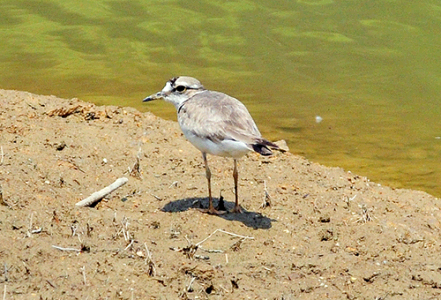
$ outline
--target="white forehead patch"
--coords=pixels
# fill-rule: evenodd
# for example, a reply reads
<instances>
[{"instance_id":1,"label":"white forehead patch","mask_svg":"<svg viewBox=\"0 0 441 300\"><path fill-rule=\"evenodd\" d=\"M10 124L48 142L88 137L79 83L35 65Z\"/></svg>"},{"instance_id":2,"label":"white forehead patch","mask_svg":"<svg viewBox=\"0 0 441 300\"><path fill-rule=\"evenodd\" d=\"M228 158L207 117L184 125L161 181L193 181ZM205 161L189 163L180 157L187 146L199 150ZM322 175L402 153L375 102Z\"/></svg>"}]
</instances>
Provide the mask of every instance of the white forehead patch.
<instances>
[{"instance_id":1,"label":"white forehead patch","mask_svg":"<svg viewBox=\"0 0 441 300\"><path fill-rule=\"evenodd\" d=\"M162 92L170 92L174 89L173 88L170 82L167 82L163 89L162 88Z\"/></svg>"}]
</instances>

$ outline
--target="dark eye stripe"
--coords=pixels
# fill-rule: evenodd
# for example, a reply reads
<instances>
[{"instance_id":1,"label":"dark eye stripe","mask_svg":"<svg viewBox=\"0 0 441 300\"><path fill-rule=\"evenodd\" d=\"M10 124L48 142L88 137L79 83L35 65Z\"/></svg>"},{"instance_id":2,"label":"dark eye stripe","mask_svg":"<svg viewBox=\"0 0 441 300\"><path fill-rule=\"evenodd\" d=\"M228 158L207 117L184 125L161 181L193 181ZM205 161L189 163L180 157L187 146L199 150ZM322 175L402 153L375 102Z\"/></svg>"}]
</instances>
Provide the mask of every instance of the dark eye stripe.
<instances>
[{"instance_id":1,"label":"dark eye stripe","mask_svg":"<svg viewBox=\"0 0 441 300\"><path fill-rule=\"evenodd\" d=\"M186 90L196 90L200 88L198 88L186 87L181 85L180 86L174 87L173 90L174 91L182 92ZM180 87L184 87L184 89L180 90L177 89Z\"/></svg>"}]
</instances>

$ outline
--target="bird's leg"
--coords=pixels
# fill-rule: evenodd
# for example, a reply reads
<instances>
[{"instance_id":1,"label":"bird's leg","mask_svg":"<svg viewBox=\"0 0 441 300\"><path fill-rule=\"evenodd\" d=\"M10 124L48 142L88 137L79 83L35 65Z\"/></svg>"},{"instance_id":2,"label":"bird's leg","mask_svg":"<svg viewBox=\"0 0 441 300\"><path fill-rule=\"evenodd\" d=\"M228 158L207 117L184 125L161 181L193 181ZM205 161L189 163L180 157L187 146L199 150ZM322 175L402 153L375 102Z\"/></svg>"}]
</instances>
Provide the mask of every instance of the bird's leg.
<instances>
[{"instance_id":1,"label":"bird's leg","mask_svg":"<svg viewBox=\"0 0 441 300\"><path fill-rule=\"evenodd\" d=\"M214 209L212 201L211 184L211 172L208 165L207 157L206 153L203 153L203 157L206 171L206 176L208 183L209 201L209 211L215 210Z\"/></svg>"},{"instance_id":2,"label":"bird's leg","mask_svg":"<svg viewBox=\"0 0 441 300\"><path fill-rule=\"evenodd\" d=\"M203 152L204 153L202 153L205 165L207 182L208 182L209 202L209 208L207 209L201 209L201 210L210 214L222 214L226 212L221 212L216 210L213 205L211 187L211 172L209 168L207 158L207 154Z\"/></svg>"},{"instance_id":3,"label":"bird's leg","mask_svg":"<svg viewBox=\"0 0 441 300\"><path fill-rule=\"evenodd\" d=\"M235 207L229 212L236 213L241 213L242 211L241 207L239 206L238 195L238 176L237 163L237 159L233 159L234 163L233 177L234 179L235 198Z\"/></svg>"}]
</instances>

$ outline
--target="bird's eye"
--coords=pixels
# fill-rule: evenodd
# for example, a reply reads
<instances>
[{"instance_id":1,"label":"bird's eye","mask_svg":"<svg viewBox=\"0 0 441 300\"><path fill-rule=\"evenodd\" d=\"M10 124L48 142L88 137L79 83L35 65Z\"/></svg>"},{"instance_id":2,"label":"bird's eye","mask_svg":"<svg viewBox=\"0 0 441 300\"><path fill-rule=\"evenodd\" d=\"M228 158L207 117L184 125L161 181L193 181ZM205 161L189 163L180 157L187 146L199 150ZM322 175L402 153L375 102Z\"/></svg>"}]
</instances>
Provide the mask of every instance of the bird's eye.
<instances>
[{"instance_id":1,"label":"bird's eye","mask_svg":"<svg viewBox=\"0 0 441 300\"><path fill-rule=\"evenodd\" d=\"M177 91L181 93L186 91L186 87L182 85L176 87L176 91Z\"/></svg>"}]
</instances>

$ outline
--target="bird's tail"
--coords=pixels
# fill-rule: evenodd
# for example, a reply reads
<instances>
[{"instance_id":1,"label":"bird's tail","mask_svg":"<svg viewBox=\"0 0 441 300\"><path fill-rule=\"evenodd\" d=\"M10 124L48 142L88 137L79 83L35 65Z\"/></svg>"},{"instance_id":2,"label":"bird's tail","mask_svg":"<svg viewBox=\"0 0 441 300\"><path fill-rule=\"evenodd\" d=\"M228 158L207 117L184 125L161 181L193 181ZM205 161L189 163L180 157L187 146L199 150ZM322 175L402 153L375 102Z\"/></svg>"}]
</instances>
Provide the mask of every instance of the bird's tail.
<instances>
[{"instance_id":1,"label":"bird's tail","mask_svg":"<svg viewBox=\"0 0 441 300\"><path fill-rule=\"evenodd\" d=\"M269 141L262 138L255 141L257 142L254 144L252 144L253 150L258 153L265 156L268 156L273 154L271 150L272 149L280 150L279 146Z\"/></svg>"}]
</instances>

